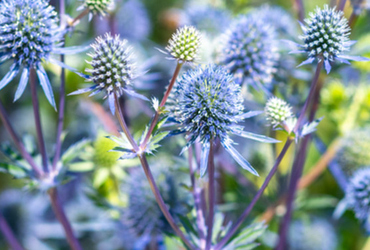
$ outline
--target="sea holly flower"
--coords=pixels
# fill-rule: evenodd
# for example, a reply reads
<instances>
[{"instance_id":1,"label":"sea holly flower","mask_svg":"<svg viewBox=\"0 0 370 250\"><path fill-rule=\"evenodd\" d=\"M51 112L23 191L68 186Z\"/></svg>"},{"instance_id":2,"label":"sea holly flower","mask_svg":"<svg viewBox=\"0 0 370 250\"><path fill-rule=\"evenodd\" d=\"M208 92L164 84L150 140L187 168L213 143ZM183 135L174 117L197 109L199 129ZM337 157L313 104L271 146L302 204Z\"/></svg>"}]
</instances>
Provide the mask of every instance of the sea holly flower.
<instances>
[{"instance_id":1,"label":"sea holly flower","mask_svg":"<svg viewBox=\"0 0 370 250\"><path fill-rule=\"evenodd\" d=\"M290 118L294 117L293 113L292 112L292 108L288 103L281 99L276 97L271 97L267 102L265 106L265 113L267 117L267 121L269 121L273 127L276 127L283 124Z\"/></svg>"},{"instance_id":2,"label":"sea holly flower","mask_svg":"<svg viewBox=\"0 0 370 250\"><path fill-rule=\"evenodd\" d=\"M243 15L238 18L232 23L230 28L224 35L221 48L218 57L218 63L225 66L229 72L233 74L240 85L243 82L256 88L268 92L267 87L273 80L273 76L276 71L276 67L279 59L279 55L276 40L276 34L272 26L264 22L261 18L254 15Z\"/></svg>"},{"instance_id":3,"label":"sea holly flower","mask_svg":"<svg viewBox=\"0 0 370 250\"><path fill-rule=\"evenodd\" d=\"M176 60L180 63L193 63L197 58L199 52L200 42L200 35L199 31L195 28L191 26L185 26L180 28L179 28L169 41L168 45L166 49L171 56L170 60L171 59Z\"/></svg>"},{"instance_id":4,"label":"sea holly flower","mask_svg":"<svg viewBox=\"0 0 370 250\"><path fill-rule=\"evenodd\" d=\"M105 93L104 99L108 97L109 106L112 114L115 114L115 96L118 98L125 93L131 96L141 98L139 99L148 100L147 98L137 93L132 90L132 83L137 76L135 72L135 65L133 58L132 48L128 44L127 40L123 40L117 35L113 37L107 33L102 37L98 37L95 43L90 46L93 48L93 53L89 54L93 61L88 62L92 67L92 69L86 69L87 72L92 74L88 81L92 81L94 84L93 86L78 90L69 95L83 94L81 93L91 92L90 97L104 91Z\"/></svg>"},{"instance_id":5,"label":"sea holly flower","mask_svg":"<svg viewBox=\"0 0 370 250\"><path fill-rule=\"evenodd\" d=\"M324 61L325 70L329 73L331 69L331 64L336 60L343 63L350 64L348 60L361 61L365 61L369 59L363 57L346 55L346 52L350 50L350 46L356 42L349 40L350 30L347 19L343 15L343 11L338 11L334 8L330 8L325 4L324 9L316 8L315 12L309 14L309 18L305 19L306 25L300 24L304 34L300 37L304 44L305 45L297 45L301 48L297 51L293 51L290 53L307 53L308 59L301 63L299 66L312 63L317 59L319 62Z\"/></svg>"},{"instance_id":6,"label":"sea holly flower","mask_svg":"<svg viewBox=\"0 0 370 250\"><path fill-rule=\"evenodd\" d=\"M214 139L219 139L222 145L241 166L257 176L258 174L246 159L242 157L232 145L234 141L229 137L232 134L258 141L274 143L279 141L268 137L244 131L242 126L237 124L245 119L261 113L256 111L244 112L243 101L240 85L235 82L231 74L229 74L226 68L210 64L205 66L199 66L192 70L188 71L177 80L171 97L170 106L170 118L178 123L179 132L185 132L188 142L183 151L198 139L202 143L201 175L205 173L207 166L207 162L210 144Z\"/></svg>"},{"instance_id":7,"label":"sea holly flower","mask_svg":"<svg viewBox=\"0 0 370 250\"><path fill-rule=\"evenodd\" d=\"M42 61L48 61L56 64L62 67L75 71L74 69L52 58L50 54L66 54L75 53L85 50L81 47L69 48L61 48L64 33L59 28L57 14L52 6L45 0L5 0L0 2L0 64L8 60L14 60L9 71L0 82L0 89L4 88L11 81L21 72L21 78L17 90L15 94L14 101L18 100L24 92L29 79L30 71L35 69L42 88L48 100L53 107L56 107L53 93L51 85L47 75L42 65Z\"/></svg>"},{"instance_id":8,"label":"sea holly flower","mask_svg":"<svg viewBox=\"0 0 370 250\"><path fill-rule=\"evenodd\" d=\"M84 3L77 9L78 11L86 9L89 10L89 20L91 20L93 15L100 14L101 16L105 16L107 14L108 10L113 8L115 3L114 4L114 0L84 0Z\"/></svg>"}]
</instances>

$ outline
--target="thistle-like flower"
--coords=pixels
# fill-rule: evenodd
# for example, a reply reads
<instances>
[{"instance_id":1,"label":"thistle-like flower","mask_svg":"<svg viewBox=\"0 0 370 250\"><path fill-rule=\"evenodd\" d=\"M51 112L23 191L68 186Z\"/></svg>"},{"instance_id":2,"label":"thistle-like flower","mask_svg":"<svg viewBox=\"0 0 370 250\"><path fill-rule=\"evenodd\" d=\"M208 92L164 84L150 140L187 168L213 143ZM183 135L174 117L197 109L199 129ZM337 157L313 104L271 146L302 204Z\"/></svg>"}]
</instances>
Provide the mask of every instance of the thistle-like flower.
<instances>
[{"instance_id":1,"label":"thistle-like flower","mask_svg":"<svg viewBox=\"0 0 370 250\"><path fill-rule=\"evenodd\" d=\"M328 74L331 69L331 64L336 60L343 63L350 64L348 60L361 61L369 60L367 58L356 56L345 55L346 52L350 50L350 46L354 44L354 41L349 40L350 29L347 20L343 15L343 11L336 11L335 7L331 9L326 4L322 10L318 6L314 13L310 13L309 18L305 20L306 25L302 24L301 25L304 34L300 37L305 45L298 45L301 49L297 51L293 51L292 53L307 53L308 59L301 63L299 66L312 63L317 59L320 63L323 59L325 68Z\"/></svg>"},{"instance_id":2,"label":"thistle-like flower","mask_svg":"<svg viewBox=\"0 0 370 250\"><path fill-rule=\"evenodd\" d=\"M58 21L57 14L52 6L45 0L5 0L0 2L0 64L7 60L13 60L13 63L8 72L0 82L0 89L4 88L7 84L13 80L20 71L22 71L21 78L15 96L14 101L18 100L23 93L28 82L30 71L35 69L39 79L42 88L50 104L55 108L55 101L51 85L47 75L41 63L45 60L74 71L72 68L50 57L51 53L61 54L76 53L81 51L81 49L61 48L60 46L63 40L63 33L57 25Z\"/></svg>"},{"instance_id":3,"label":"thistle-like flower","mask_svg":"<svg viewBox=\"0 0 370 250\"><path fill-rule=\"evenodd\" d=\"M273 81L273 75L276 71L276 66L278 62L279 56L277 52L276 35L275 31L270 25L263 22L261 18L254 15L240 16L231 26L224 36L221 50L218 56L219 64L225 65L229 72L233 74L240 84L244 82L249 85L251 85L255 88L266 91L266 86Z\"/></svg>"},{"instance_id":4,"label":"thistle-like flower","mask_svg":"<svg viewBox=\"0 0 370 250\"><path fill-rule=\"evenodd\" d=\"M93 74L88 80L93 82L95 85L71 93L70 95L80 94L92 91L94 91L89 95L92 96L102 91L106 92L104 98L108 98L110 109L113 115L115 112L115 98L119 97L124 93L125 93L131 96L140 98L144 100L148 100L147 98L137 93L132 90L132 83L136 76L135 73L135 65L132 59L133 56L132 49L128 44L127 40L121 40L119 36L112 37L109 33L102 37L98 37L95 43L91 45L94 51L88 55L92 57L92 61L88 62L92 67L92 69L86 69L86 72Z\"/></svg>"},{"instance_id":5,"label":"thistle-like flower","mask_svg":"<svg viewBox=\"0 0 370 250\"><path fill-rule=\"evenodd\" d=\"M319 218L315 218L309 222L302 220L298 220L293 222L289 230L289 238L288 236L290 250L333 250L337 249L338 242L338 238L333 225L329 222L323 219Z\"/></svg>"},{"instance_id":6,"label":"thistle-like flower","mask_svg":"<svg viewBox=\"0 0 370 250\"><path fill-rule=\"evenodd\" d=\"M195 28L191 26L185 26L180 28L179 28L169 41L169 43L166 49L171 56L171 59L177 60L180 63L193 63L197 59L199 51L200 45L200 35L199 31Z\"/></svg>"},{"instance_id":7,"label":"thistle-like flower","mask_svg":"<svg viewBox=\"0 0 370 250\"><path fill-rule=\"evenodd\" d=\"M267 120L275 127L282 124L288 119L292 117L293 117L292 108L288 103L281 99L276 97L271 97L267 102L265 106L265 113L267 117Z\"/></svg>"},{"instance_id":8,"label":"thistle-like flower","mask_svg":"<svg viewBox=\"0 0 370 250\"><path fill-rule=\"evenodd\" d=\"M232 146L233 142L229 135L232 134L251 139L264 142L277 142L276 140L268 137L243 131L243 127L237 124L245 119L261 113L253 111L244 113L243 100L241 92L241 88L233 79L224 67L212 65L200 66L196 68L188 71L176 82L171 100L170 115L175 121L179 123L179 128L181 132L186 132L189 141L183 151L187 149L197 138L202 144L202 154L201 171L203 175L207 167L207 160L211 140L219 139L223 146L241 166L256 175L258 175L251 165L238 153L236 149Z\"/></svg>"},{"instance_id":9,"label":"thistle-like flower","mask_svg":"<svg viewBox=\"0 0 370 250\"><path fill-rule=\"evenodd\" d=\"M352 209L355 213L356 218L360 220L361 222L365 224L366 228L369 229L370 221L370 215L369 217L370 211L370 168L363 168L365 169L360 169L356 171L350 180L346 190L345 201L348 208Z\"/></svg>"},{"instance_id":10,"label":"thistle-like flower","mask_svg":"<svg viewBox=\"0 0 370 250\"><path fill-rule=\"evenodd\" d=\"M184 20L182 21L184 25L191 25L211 36L216 36L223 32L227 28L230 23L231 17L230 13L226 10L220 9L215 7L211 5L205 5L199 6L198 4L193 6L189 6L185 12Z\"/></svg>"},{"instance_id":11,"label":"thistle-like flower","mask_svg":"<svg viewBox=\"0 0 370 250\"><path fill-rule=\"evenodd\" d=\"M89 19L93 18L92 17L92 15L100 14L100 15L104 16L106 15L108 10L112 8L114 5L114 0L84 0L84 1L83 5L78 8L78 10L87 9L90 11L90 15Z\"/></svg>"}]
</instances>

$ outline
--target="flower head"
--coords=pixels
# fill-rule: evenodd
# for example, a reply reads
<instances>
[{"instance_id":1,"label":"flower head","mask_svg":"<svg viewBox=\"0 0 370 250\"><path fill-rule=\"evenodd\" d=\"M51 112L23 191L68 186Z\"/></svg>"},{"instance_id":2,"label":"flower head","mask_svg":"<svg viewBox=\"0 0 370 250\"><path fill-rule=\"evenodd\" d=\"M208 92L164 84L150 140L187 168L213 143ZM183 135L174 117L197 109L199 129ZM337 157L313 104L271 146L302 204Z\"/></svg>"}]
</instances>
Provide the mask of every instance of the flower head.
<instances>
[{"instance_id":1,"label":"flower head","mask_svg":"<svg viewBox=\"0 0 370 250\"><path fill-rule=\"evenodd\" d=\"M369 9L370 7L370 0L353 0L349 1L351 2L353 9L353 10L356 15L360 15L363 9Z\"/></svg>"},{"instance_id":2,"label":"flower head","mask_svg":"<svg viewBox=\"0 0 370 250\"><path fill-rule=\"evenodd\" d=\"M273 28L268 24L262 21L262 19L254 15L240 16L231 26L223 38L223 44L218 59L219 63L225 66L236 78L240 83L244 82L258 89L266 90L266 85L270 84L273 80L273 75L276 71L276 67L279 57L276 44L276 34Z\"/></svg>"},{"instance_id":3,"label":"flower head","mask_svg":"<svg viewBox=\"0 0 370 250\"><path fill-rule=\"evenodd\" d=\"M300 37L304 43L304 45L297 45L303 49L295 52L298 53L305 53L308 55L308 59L301 63L299 66L311 63L317 59L319 62L323 60L326 71L329 73L331 69L331 63L337 60L343 63L349 64L348 60L353 60L360 61L367 60L366 58L346 55L343 54L350 50L350 46L355 42L349 40L350 29L347 20L343 15L343 11L336 11L335 7L331 9L326 4L322 10L318 6L314 13L310 13L309 18L305 20L306 25L302 24L301 25L304 34Z\"/></svg>"},{"instance_id":4,"label":"flower head","mask_svg":"<svg viewBox=\"0 0 370 250\"><path fill-rule=\"evenodd\" d=\"M179 79L174 87L174 91L171 99L173 104L170 109L172 118L179 123L180 130L187 133L188 143L184 150L192 144L195 140L199 139L203 146L203 169L201 165L203 173L205 172L210 142L215 139L219 139L224 147L242 167L257 175L257 173L250 165L236 150L232 145L233 141L230 139L229 134L234 134L251 139L266 142L276 142L276 140L263 136L243 131L243 127L236 124L261 112L253 112L244 113L243 100L241 93L241 88L233 79L224 67L212 65L199 66L193 70L189 70Z\"/></svg>"},{"instance_id":5,"label":"flower head","mask_svg":"<svg viewBox=\"0 0 370 250\"><path fill-rule=\"evenodd\" d=\"M194 62L197 58L199 52L200 42L200 35L199 31L195 28L191 26L186 26L179 28L169 41L169 43L166 49L169 53L173 59L177 60L180 63L190 63Z\"/></svg>"},{"instance_id":6,"label":"flower head","mask_svg":"<svg viewBox=\"0 0 370 250\"><path fill-rule=\"evenodd\" d=\"M346 191L345 200L347 204L347 207L352 209L355 213L356 218L368 225L369 225L370 203L370 168L363 168L365 169L360 169L355 172L350 180Z\"/></svg>"},{"instance_id":7,"label":"flower head","mask_svg":"<svg viewBox=\"0 0 370 250\"><path fill-rule=\"evenodd\" d=\"M93 86L73 92L69 95L79 94L92 91L94 91L89 95L92 96L102 91L106 92L104 98L108 97L109 105L113 115L115 112L115 97L118 98L125 92L126 94L146 100L147 98L135 92L131 89L132 83L136 76L134 71L135 67L134 63L132 59L133 56L131 47L128 44L127 40L121 40L119 36L112 37L109 33L102 37L98 37L95 43L90 46L93 48L93 53L89 54L93 59L89 63L92 67L92 69L86 69L87 72L92 74L88 81L94 82Z\"/></svg>"},{"instance_id":8,"label":"flower head","mask_svg":"<svg viewBox=\"0 0 370 250\"><path fill-rule=\"evenodd\" d=\"M289 230L289 237L288 237L290 249L293 250L333 250L337 249L338 242L338 238L336 234L335 229L332 224L325 220L320 218L316 218L310 221L298 220L293 222Z\"/></svg>"},{"instance_id":9,"label":"flower head","mask_svg":"<svg viewBox=\"0 0 370 250\"><path fill-rule=\"evenodd\" d=\"M55 103L51 85L44 69L41 64L42 60L47 60L67 68L71 68L51 58L49 54L54 53L62 54L79 52L76 50L72 50L60 48L63 40L63 33L59 28L57 14L52 6L45 0L5 0L0 2L0 64L7 60L13 60L13 63L9 71L0 82L0 90L11 82L20 71L23 71L21 77L17 91L16 90L14 101L20 98L24 91L28 82L30 70L35 69L43 89L48 100L55 109Z\"/></svg>"},{"instance_id":10,"label":"flower head","mask_svg":"<svg viewBox=\"0 0 370 250\"><path fill-rule=\"evenodd\" d=\"M114 0L85 0L84 3L83 7L87 8L93 15L99 14L103 16L107 13L108 9L114 4Z\"/></svg>"},{"instance_id":11,"label":"flower head","mask_svg":"<svg viewBox=\"0 0 370 250\"><path fill-rule=\"evenodd\" d=\"M288 103L281 99L276 97L271 97L267 102L265 106L265 113L267 117L267 120L270 121L273 126L277 126L283 123L289 118L293 117L292 108Z\"/></svg>"}]
</instances>

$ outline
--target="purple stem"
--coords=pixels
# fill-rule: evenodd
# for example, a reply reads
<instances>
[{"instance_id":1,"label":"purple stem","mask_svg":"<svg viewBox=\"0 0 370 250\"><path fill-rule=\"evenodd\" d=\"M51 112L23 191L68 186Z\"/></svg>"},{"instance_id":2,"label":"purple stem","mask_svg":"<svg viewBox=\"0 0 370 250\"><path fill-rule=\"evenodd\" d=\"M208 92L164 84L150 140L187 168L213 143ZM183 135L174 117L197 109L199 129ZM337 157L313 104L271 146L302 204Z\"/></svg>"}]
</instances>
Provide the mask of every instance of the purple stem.
<instances>
[{"instance_id":1,"label":"purple stem","mask_svg":"<svg viewBox=\"0 0 370 250\"><path fill-rule=\"evenodd\" d=\"M12 230L5 219L1 213L0 215L0 229L3 234L5 238L12 250L24 250L24 249L18 241L15 236Z\"/></svg>"},{"instance_id":2,"label":"purple stem","mask_svg":"<svg viewBox=\"0 0 370 250\"><path fill-rule=\"evenodd\" d=\"M288 138L283 148L275 162L274 165L265 180L263 184L251 202L248 206L244 211L243 213L233 225L230 230L220 242L215 246L214 250L221 250L223 247L230 239L235 233L242 224L249 214L267 187L272 178L276 172L282 160L289 148L292 142L292 138Z\"/></svg>"},{"instance_id":3,"label":"purple stem","mask_svg":"<svg viewBox=\"0 0 370 250\"><path fill-rule=\"evenodd\" d=\"M195 174L196 170L194 167L193 162L193 147L189 147L188 152L189 156L188 157L188 161L189 167L190 177L192 188L192 192L194 201L194 205L196 212L196 218L201 250L205 247L206 242L205 237L205 215L203 212L201 205L201 190L197 185L195 178Z\"/></svg>"},{"instance_id":4,"label":"purple stem","mask_svg":"<svg viewBox=\"0 0 370 250\"><path fill-rule=\"evenodd\" d=\"M38 97L37 93L37 89L35 73L36 73L34 68L31 68L30 76L30 80L31 92L33 108L34 116L38 142L40 153L42 157L42 162L43 170L46 174L49 171L48 166L48 160L44 138L42 128L40 116L39 105Z\"/></svg>"},{"instance_id":5,"label":"purple stem","mask_svg":"<svg viewBox=\"0 0 370 250\"><path fill-rule=\"evenodd\" d=\"M206 250L210 250L212 245L212 237L214 218L215 195L215 175L214 158L213 141L211 138L210 143L210 145L208 163L208 175L209 179L208 188L209 210L207 221L207 229L206 246Z\"/></svg>"},{"instance_id":6,"label":"purple stem","mask_svg":"<svg viewBox=\"0 0 370 250\"><path fill-rule=\"evenodd\" d=\"M70 224L66 215L63 209L61 202L59 198L58 193L56 188L51 188L48 192L53 210L57 218L62 225L64 229L66 236L68 242L72 250L82 250L82 248L77 240L74 235L71 224Z\"/></svg>"},{"instance_id":7,"label":"purple stem","mask_svg":"<svg viewBox=\"0 0 370 250\"><path fill-rule=\"evenodd\" d=\"M53 157L52 170L54 171L56 170L57 164L60 158L61 150L62 145L61 136L63 129L64 124L65 106L65 70L62 66L61 70L61 74L60 79L61 83L60 88L60 96L59 105L58 122L57 129L56 142L56 146L54 158ZM61 22L60 24L61 28L64 28L65 23L61 20L64 20L65 10L65 2L64 0L60 0L60 18ZM64 63L64 55L61 55L61 62Z\"/></svg>"},{"instance_id":8,"label":"purple stem","mask_svg":"<svg viewBox=\"0 0 370 250\"><path fill-rule=\"evenodd\" d=\"M346 0L340 0L340 1L338 5L338 10L339 10L343 11L346 4Z\"/></svg>"},{"instance_id":9,"label":"purple stem","mask_svg":"<svg viewBox=\"0 0 370 250\"><path fill-rule=\"evenodd\" d=\"M302 0L295 0L296 6L297 4L298 11L298 15L299 21L303 23L305 16L305 12L304 5Z\"/></svg>"},{"instance_id":10,"label":"purple stem","mask_svg":"<svg viewBox=\"0 0 370 250\"><path fill-rule=\"evenodd\" d=\"M29 163L36 175L36 177L39 177L43 175L43 173L38 167L34 161L32 157L26 150L22 142L19 138L14 129L4 108L2 103L0 100L0 117L5 127L9 133L15 145L21 154L24 159Z\"/></svg>"}]
</instances>

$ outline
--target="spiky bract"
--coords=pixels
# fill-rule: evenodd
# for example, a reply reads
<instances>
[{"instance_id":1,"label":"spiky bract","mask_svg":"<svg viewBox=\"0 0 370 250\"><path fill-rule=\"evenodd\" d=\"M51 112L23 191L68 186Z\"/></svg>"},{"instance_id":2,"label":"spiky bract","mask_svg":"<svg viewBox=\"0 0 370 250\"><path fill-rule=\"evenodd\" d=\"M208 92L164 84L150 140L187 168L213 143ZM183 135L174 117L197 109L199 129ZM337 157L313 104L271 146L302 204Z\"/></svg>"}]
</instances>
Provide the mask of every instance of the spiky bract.
<instances>
[{"instance_id":1,"label":"spiky bract","mask_svg":"<svg viewBox=\"0 0 370 250\"><path fill-rule=\"evenodd\" d=\"M191 26L185 26L178 29L172 36L166 49L173 59L177 60L180 63L192 63L197 59L199 51L200 43L200 35L199 31L195 28Z\"/></svg>"},{"instance_id":2,"label":"spiky bract","mask_svg":"<svg viewBox=\"0 0 370 250\"><path fill-rule=\"evenodd\" d=\"M237 18L226 33L223 39L221 51L220 51L218 60L220 64L224 65L236 78L240 83L244 82L258 89L265 90L267 85L273 81L273 75L276 71L276 66L280 55L277 53L276 34L273 28L268 24L263 22L262 19L253 15L248 15Z\"/></svg>"},{"instance_id":3,"label":"spiky bract","mask_svg":"<svg viewBox=\"0 0 370 250\"><path fill-rule=\"evenodd\" d=\"M293 117L292 108L288 103L281 99L276 97L271 97L267 102L265 106L265 113L267 117L267 120L270 121L273 126L277 126L283 123L289 118Z\"/></svg>"},{"instance_id":4,"label":"spiky bract","mask_svg":"<svg viewBox=\"0 0 370 250\"><path fill-rule=\"evenodd\" d=\"M241 93L241 88L233 79L232 75L223 67L210 64L205 66L199 66L192 70L187 71L175 84L172 97L171 116L175 121L179 123L179 129L183 132L187 132L188 147L198 138L203 145L204 160L208 158L209 143L215 139L219 139L225 148L243 168L245 168L257 175L256 171L249 164L232 146L232 141L229 137L229 134L234 134L256 140L267 142L276 142L275 140L262 136L243 131L243 127L236 124L247 118L258 114L259 112L244 113L243 100ZM205 172L207 160L201 168Z\"/></svg>"},{"instance_id":5,"label":"spiky bract","mask_svg":"<svg viewBox=\"0 0 370 250\"><path fill-rule=\"evenodd\" d=\"M114 36L114 37L107 33L102 37L98 37L95 43L90 46L93 48L93 53L89 54L93 59L88 63L93 67L85 71L93 75L88 79L96 85L73 92L71 95L94 91L89 95L91 96L103 91L106 93L104 98L108 97L110 109L113 115L115 112L115 97L117 98L121 96L124 92L132 96L147 100L145 97L136 93L132 89L132 83L136 76L135 73L135 65L133 59L132 49L128 44L127 40L123 39L120 39L119 35Z\"/></svg>"}]
</instances>

